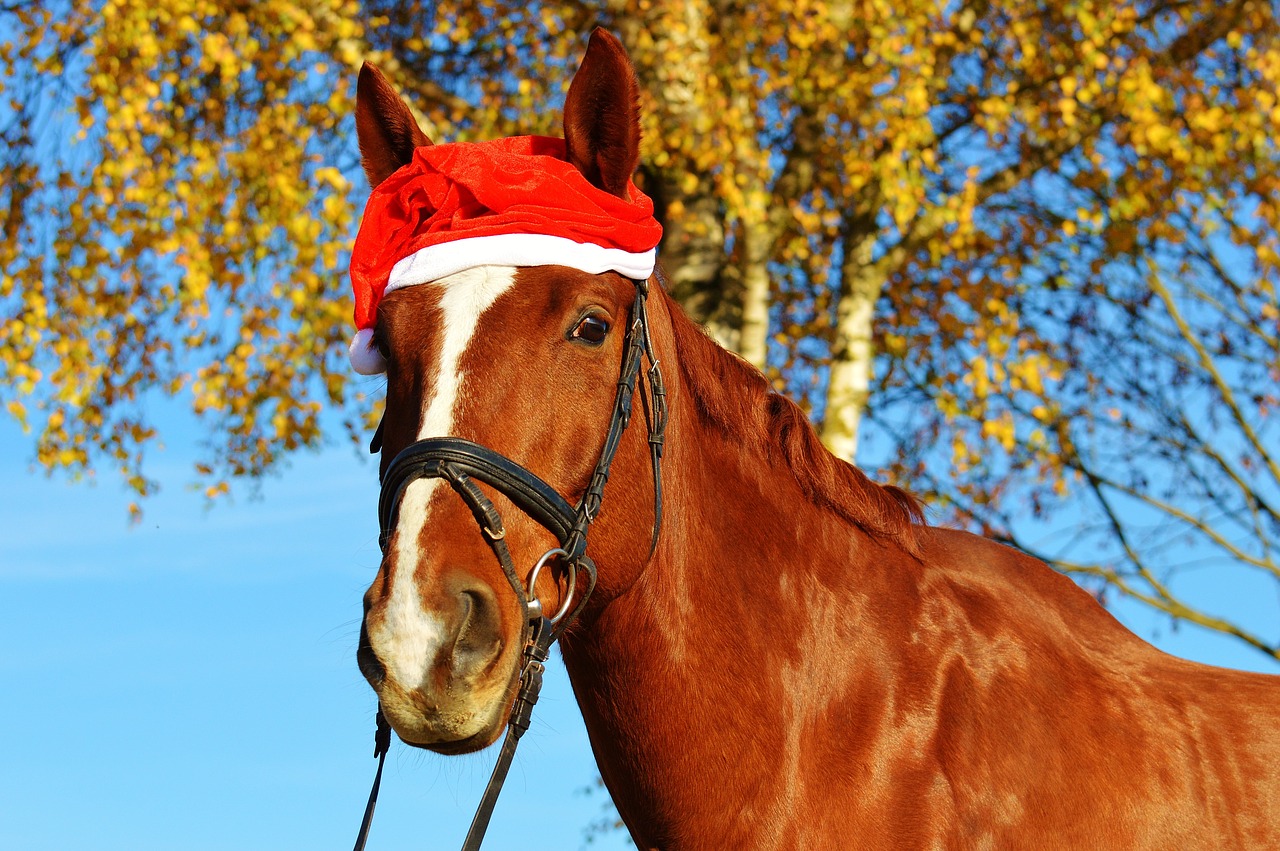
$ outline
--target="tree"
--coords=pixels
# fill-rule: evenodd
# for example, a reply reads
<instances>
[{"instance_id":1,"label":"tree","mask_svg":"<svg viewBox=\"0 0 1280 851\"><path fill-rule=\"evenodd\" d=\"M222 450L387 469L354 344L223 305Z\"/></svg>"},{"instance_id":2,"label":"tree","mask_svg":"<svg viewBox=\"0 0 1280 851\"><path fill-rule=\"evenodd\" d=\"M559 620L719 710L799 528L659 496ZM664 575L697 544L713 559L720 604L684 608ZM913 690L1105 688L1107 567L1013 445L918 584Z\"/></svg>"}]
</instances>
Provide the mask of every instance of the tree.
<instances>
[{"instance_id":1,"label":"tree","mask_svg":"<svg viewBox=\"0 0 1280 851\"><path fill-rule=\"evenodd\" d=\"M893 458L919 491L933 492L986 531L1176 617L1231 634L1273 658L1280 658L1280 638L1196 609L1174 586L1178 570L1189 565L1256 572L1258 578L1277 581L1275 504L1280 492L1272 414L1280 360L1276 329L1279 233L1276 204L1280 159L1276 145L1279 49L1273 6L1239 3L1226 6L1063 7L983 29L1016 33L1013 45L996 44L975 78L956 73L951 81L977 99L1000 88L1036 92L955 144L986 154L978 172L972 241L947 256L934 248L894 256L897 246L883 249L873 266L889 272L884 285L891 298L959 298L966 308L897 309L883 337L886 348L904 354L880 379L877 398L915 399L915 416ZM1046 532L1045 514L1066 510L1087 534L1048 546L1035 541ZM933 445L949 441L959 475L939 479Z\"/></svg>"},{"instance_id":2,"label":"tree","mask_svg":"<svg viewBox=\"0 0 1280 851\"><path fill-rule=\"evenodd\" d=\"M0 372L8 409L21 422L38 426L37 457L41 465L86 471L95 459L120 467L140 495L152 491L142 465L144 450L159 437L143 406L147 393L182 395L205 421L211 440L211 460L200 468L212 494L226 489L226 476L259 474L285 452L319 441L319 412L349 395L338 349L348 306L336 297L354 216L349 178L338 168L351 106L347 88L331 86L337 63L357 64L362 57L355 5L334 4L304 15L290 3L257 3L230 12L207 2L15 4L2 57L10 103L4 118L3 192L9 213L0 247L0 297L5 305Z\"/></svg>"},{"instance_id":3,"label":"tree","mask_svg":"<svg viewBox=\"0 0 1280 851\"><path fill-rule=\"evenodd\" d=\"M349 121L353 66L370 57L401 86L437 141L558 130L559 105L589 28L600 22L622 35L644 86L645 139L640 179L667 227L660 253L671 291L717 336L807 403L833 451L873 462L956 518L1172 614L1230 633L1275 658L1278 640L1200 611L1170 584L1170 541L1194 537L1196 558L1224 558L1280 580L1273 549L1280 499L1271 413L1277 366L1277 195L1280 61L1274 8L1261 0L1051 4L808 2L783 4L592 2L391 2L220 5L74 2L20 5L10 12L18 34L3 55L11 112L2 115L9 219L0 248L4 318L0 379L10 411L36 428L40 463L86 470L96 457L122 466L144 494L143 451L157 436L138 402L148 391L182 395L208 423L212 455L201 471L213 492L321 439L320 411L336 405L356 431L374 404L347 377L340 342L346 338L345 250L362 192ZM1078 546L1047 548L1033 538L1061 511L1097 530L1092 559Z\"/></svg>"}]
</instances>

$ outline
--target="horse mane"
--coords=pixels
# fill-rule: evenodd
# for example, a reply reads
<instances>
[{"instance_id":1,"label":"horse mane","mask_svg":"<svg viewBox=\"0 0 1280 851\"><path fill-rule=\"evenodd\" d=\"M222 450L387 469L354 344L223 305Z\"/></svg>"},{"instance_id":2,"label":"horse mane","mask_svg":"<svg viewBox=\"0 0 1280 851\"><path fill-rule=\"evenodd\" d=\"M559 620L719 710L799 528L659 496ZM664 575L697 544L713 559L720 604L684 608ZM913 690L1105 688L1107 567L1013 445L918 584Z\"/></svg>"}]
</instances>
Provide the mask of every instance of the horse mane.
<instances>
[{"instance_id":1,"label":"horse mane","mask_svg":"<svg viewBox=\"0 0 1280 851\"><path fill-rule=\"evenodd\" d=\"M917 525L924 522L922 505L911 495L898 487L872 482L860 469L832 454L821 442L806 414L795 402L774 390L763 374L740 357L717 344L668 297L668 302L681 374L701 415L731 440L756 449L788 470L812 504L829 510L876 538L893 540L912 554L918 554Z\"/></svg>"}]
</instances>

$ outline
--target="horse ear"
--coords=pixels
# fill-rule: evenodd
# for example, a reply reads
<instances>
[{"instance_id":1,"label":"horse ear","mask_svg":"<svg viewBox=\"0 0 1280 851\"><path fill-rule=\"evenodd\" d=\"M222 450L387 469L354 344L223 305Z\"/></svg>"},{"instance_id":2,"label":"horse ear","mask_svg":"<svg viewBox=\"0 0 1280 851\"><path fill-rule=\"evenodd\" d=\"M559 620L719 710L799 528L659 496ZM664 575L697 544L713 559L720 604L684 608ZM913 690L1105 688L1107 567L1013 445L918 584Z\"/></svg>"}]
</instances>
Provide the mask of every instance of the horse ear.
<instances>
[{"instance_id":1,"label":"horse ear","mask_svg":"<svg viewBox=\"0 0 1280 851\"><path fill-rule=\"evenodd\" d=\"M593 185L619 197L626 198L628 183L639 163L639 92L634 71L624 48L616 38L598 27L591 35L585 55L568 91L564 112L564 134L568 159Z\"/></svg>"},{"instance_id":2,"label":"horse ear","mask_svg":"<svg viewBox=\"0 0 1280 851\"><path fill-rule=\"evenodd\" d=\"M402 166L411 161L415 147L432 145L431 141L419 127L411 112L381 72L366 61L359 72L356 103L356 126L363 167L371 187L375 187Z\"/></svg>"}]
</instances>

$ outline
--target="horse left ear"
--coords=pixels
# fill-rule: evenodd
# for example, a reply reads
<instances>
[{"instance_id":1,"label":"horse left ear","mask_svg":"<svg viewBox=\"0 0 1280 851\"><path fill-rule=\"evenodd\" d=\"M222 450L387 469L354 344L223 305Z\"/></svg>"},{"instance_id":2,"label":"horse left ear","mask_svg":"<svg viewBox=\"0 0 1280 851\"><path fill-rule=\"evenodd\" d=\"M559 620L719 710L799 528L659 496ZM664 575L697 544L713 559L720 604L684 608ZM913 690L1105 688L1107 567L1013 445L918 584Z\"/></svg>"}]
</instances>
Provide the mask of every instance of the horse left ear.
<instances>
[{"instance_id":1,"label":"horse left ear","mask_svg":"<svg viewBox=\"0 0 1280 851\"><path fill-rule=\"evenodd\" d=\"M363 166L371 188L375 188L384 180L398 169L411 161L415 147L430 146L432 142L419 127L411 111L377 67L365 61L359 73L356 103L356 128Z\"/></svg>"},{"instance_id":2,"label":"horse left ear","mask_svg":"<svg viewBox=\"0 0 1280 851\"><path fill-rule=\"evenodd\" d=\"M568 159L593 185L626 200L628 184L639 163L639 91L633 68L622 44L603 28L597 28L591 35L585 55L568 91L564 111L564 134Z\"/></svg>"}]
</instances>

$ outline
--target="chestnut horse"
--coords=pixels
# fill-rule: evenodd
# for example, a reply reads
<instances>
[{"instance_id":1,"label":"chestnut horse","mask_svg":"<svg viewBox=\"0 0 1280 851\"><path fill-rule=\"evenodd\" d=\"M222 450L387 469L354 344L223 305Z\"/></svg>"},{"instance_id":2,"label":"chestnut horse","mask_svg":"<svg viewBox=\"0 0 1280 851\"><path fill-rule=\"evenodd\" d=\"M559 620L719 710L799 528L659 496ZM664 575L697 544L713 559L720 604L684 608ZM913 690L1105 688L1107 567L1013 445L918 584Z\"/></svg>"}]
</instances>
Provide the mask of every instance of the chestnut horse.
<instances>
[{"instance_id":1,"label":"chestnut horse","mask_svg":"<svg viewBox=\"0 0 1280 851\"><path fill-rule=\"evenodd\" d=\"M654 354L665 368L669 408L661 532L653 549L654 477L644 428L624 432L590 541L599 584L560 647L605 782L637 846L644 849L845 848L1175 849L1280 848L1280 678L1201 666L1167 656L1132 634L1070 580L1022 553L964 532L927 527L913 498L872 481L822 448L800 408L771 390L763 375L704 336L652 278L648 311ZM593 275L558 266L494 266L395 291L379 306L375 338L388 364L383 464L416 440L446 435L469 439L526 466L572 502L583 494L605 439L636 285L615 272ZM508 718L520 666L523 614L469 507L438 479L408 484L365 607L359 661L391 726L404 742L450 755L494 743ZM597 31L568 93L563 120L569 159L597 188L623 192L638 163L638 83L621 45ZM364 166L375 187L429 141L385 79L366 67L358 91L357 121ZM496 490L487 490L506 524L505 540L524 571L557 540ZM534 589L549 612L560 607L568 582L544 572Z\"/></svg>"}]
</instances>

